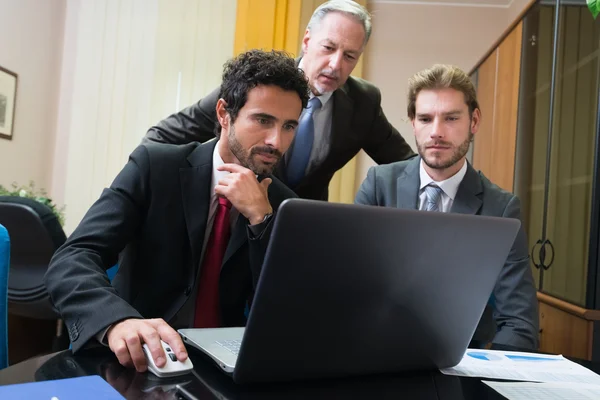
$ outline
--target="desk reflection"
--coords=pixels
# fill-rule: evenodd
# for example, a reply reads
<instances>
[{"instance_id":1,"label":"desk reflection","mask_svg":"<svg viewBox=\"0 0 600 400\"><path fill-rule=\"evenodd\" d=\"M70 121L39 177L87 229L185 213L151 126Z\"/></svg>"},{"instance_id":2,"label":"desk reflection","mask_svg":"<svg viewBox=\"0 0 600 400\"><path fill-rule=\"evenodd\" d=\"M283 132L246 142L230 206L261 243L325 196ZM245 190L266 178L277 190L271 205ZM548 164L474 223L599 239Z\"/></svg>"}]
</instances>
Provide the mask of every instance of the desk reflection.
<instances>
[{"instance_id":1,"label":"desk reflection","mask_svg":"<svg viewBox=\"0 0 600 400\"><path fill-rule=\"evenodd\" d=\"M92 375L99 375L127 399L182 399L176 385L183 387L197 399L327 399L336 398L353 399L378 398L438 400L473 399L503 399L498 394L477 379L461 378L443 375L437 371L379 375L362 377L253 385L237 385L217 368L210 359L194 351L190 351L190 356L195 367L193 372L183 376L165 379L160 379L148 372L142 373L122 367L114 355L107 348L98 348L83 351L75 355L68 351L33 359L0 371L0 384L6 384L67 378Z\"/></svg>"}]
</instances>

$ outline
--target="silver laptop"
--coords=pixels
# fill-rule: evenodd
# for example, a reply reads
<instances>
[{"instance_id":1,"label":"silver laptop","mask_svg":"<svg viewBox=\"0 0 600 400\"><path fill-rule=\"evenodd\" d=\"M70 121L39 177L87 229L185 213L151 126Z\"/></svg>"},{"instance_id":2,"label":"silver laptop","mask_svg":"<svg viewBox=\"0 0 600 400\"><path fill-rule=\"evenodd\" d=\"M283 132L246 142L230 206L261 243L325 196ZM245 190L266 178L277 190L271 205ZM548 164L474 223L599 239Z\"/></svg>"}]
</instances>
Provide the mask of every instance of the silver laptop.
<instances>
[{"instance_id":1,"label":"silver laptop","mask_svg":"<svg viewBox=\"0 0 600 400\"><path fill-rule=\"evenodd\" d=\"M185 342L205 353L237 383L265 382L347 376L388 372L454 367L461 359L469 343L518 232L521 222L513 219L341 204L291 198L280 206L249 316L246 328L190 329L178 330Z\"/></svg>"}]
</instances>

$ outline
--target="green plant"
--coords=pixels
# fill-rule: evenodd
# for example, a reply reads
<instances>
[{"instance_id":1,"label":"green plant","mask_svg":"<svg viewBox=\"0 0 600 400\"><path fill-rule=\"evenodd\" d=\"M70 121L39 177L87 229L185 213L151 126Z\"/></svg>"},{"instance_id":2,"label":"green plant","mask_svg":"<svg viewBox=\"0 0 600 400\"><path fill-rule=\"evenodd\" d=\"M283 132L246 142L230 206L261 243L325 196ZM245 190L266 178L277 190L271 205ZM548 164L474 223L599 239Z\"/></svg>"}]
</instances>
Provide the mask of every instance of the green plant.
<instances>
[{"instance_id":1,"label":"green plant","mask_svg":"<svg viewBox=\"0 0 600 400\"><path fill-rule=\"evenodd\" d=\"M59 207L48 197L47 192L43 189L36 189L34 181L30 181L28 186L24 185L20 186L15 182L11 183L12 190L10 190L1 185L0 186L0 196L15 196L33 199L49 207L56 216L61 226L64 226L65 218L65 206Z\"/></svg>"},{"instance_id":2,"label":"green plant","mask_svg":"<svg viewBox=\"0 0 600 400\"><path fill-rule=\"evenodd\" d=\"M592 15L595 20L600 12L600 0L587 0L587 4L588 8L592 14Z\"/></svg>"}]
</instances>

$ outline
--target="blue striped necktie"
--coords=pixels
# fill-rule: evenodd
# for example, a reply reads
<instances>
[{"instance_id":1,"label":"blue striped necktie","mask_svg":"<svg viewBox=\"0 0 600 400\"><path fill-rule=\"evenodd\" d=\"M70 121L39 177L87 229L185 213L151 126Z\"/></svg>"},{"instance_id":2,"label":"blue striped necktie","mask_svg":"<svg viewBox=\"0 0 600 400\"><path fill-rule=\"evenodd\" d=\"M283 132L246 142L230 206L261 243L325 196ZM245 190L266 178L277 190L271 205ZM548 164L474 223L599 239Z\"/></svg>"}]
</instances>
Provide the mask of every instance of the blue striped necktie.
<instances>
[{"instance_id":1,"label":"blue striped necktie","mask_svg":"<svg viewBox=\"0 0 600 400\"><path fill-rule=\"evenodd\" d=\"M308 103L306 111L301 117L294 141L290 159L287 164L287 182L290 187L295 187L305 175L305 171L309 160L314 140L314 128L313 113L320 108L322 104L318 97L313 97Z\"/></svg>"},{"instance_id":2,"label":"blue striped necktie","mask_svg":"<svg viewBox=\"0 0 600 400\"><path fill-rule=\"evenodd\" d=\"M428 211L441 211L442 189L436 185L430 184L425 187L426 196L427 198L425 210Z\"/></svg>"}]
</instances>

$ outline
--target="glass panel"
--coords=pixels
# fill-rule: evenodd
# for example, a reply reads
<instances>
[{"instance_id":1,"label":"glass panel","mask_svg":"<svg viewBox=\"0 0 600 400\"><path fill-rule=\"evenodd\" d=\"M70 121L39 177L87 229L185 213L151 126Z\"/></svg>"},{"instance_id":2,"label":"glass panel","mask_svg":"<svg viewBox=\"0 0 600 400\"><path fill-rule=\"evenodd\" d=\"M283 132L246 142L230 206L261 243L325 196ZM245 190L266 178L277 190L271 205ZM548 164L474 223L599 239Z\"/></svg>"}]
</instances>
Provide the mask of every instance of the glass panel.
<instances>
[{"instance_id":1,"label":"glass panel","mask_svg":"<svg viewBox=\"0 0 600 400\"><path fill-rule=\"evenodd\" d=\"M553 46L553 25L554 7L544 6L534 6L524 19L523 43L519 108L519 115L517 131L517 146L515 169L515 192L521 200L522 210L522 218L529 242L529 248L532 249L541 236L542 229L545 186L546 156L548 137L548 127L550 95L551 70ZM536 285L540 290L540 271L532 266ZM538 257L534 257L534 261L539 262Z\"/></svg>"},{"instance_id":2,"label":"glass panel","mask_svg":"<svg viewBox=\"0 0 600 400\"><path fill-rule=\"evenodd\" d=\"M542 5L534 7L525 20L522 84L519 115L517 154L517 168L515 190L521 198L523 205L523 219L532 249L542 234L544 192L548 190L549 196L546 237L552 242L555 251L552 265L548 271L543 272L543 278L540 283L540 271L534 270L539 290L577 304L585 305L589 244L590 219L598 89L598 61L600 30L600 21L595 22L586 7L576 6L561 6L561 12L555 88L555 100L549 187L545 188L546 161L548 134L554 7ZM533 261L539 261L538 252L533 251Z\"/></svg>"},{"instance_id":3,"label":"glass panel","mask_svg":"<svg viewBox=\"0 0 600 400\"><path fill-rule=\"evenodd\" d=\"M562 6L561 11L557 67L550 175L547 236L554 246L555 252L554 263L544 275L544 292L578 304L585 305L589 247L590 217L596 130L598 89L598 61L600 30L600 21L594 21L587 7L573 6Z\"/></svg>"}]
</instances>

